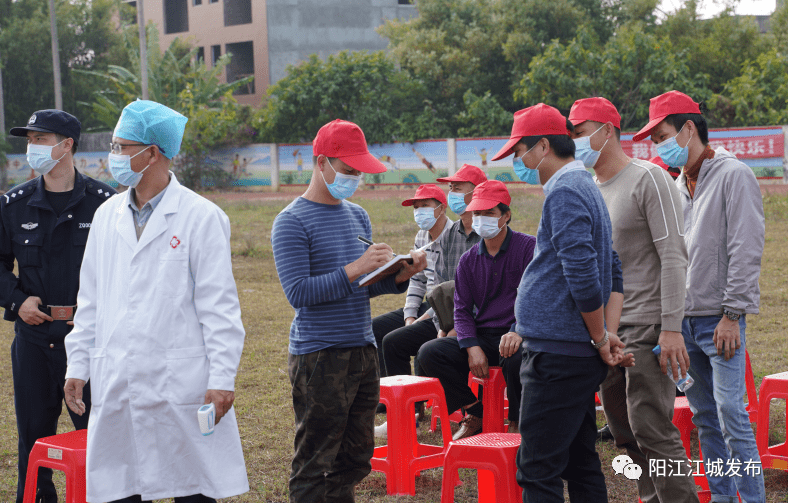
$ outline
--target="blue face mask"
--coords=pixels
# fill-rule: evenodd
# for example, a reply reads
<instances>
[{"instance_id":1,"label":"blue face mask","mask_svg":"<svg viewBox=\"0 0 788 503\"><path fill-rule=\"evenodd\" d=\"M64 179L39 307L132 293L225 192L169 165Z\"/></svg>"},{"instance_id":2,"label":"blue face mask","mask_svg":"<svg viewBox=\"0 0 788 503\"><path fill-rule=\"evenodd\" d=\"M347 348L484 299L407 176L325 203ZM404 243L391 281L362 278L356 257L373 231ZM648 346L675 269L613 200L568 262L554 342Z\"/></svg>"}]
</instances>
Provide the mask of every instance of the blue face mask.
<instances>
[{"instance_id":1,"label":"blue face mask","mask_svg":"<svg viewBox=\"0 0 788 503\"><path fill-rule=\"evenodd\" d=\"M355 176L337 172L328 160L329 165L335 173L334 181L330 184L326 183L322 170L320 175L323 176L324 182L332 197L336 199L341 200L351 197L358 187L361 179L361 175Z\"/></svg>"},{"instance_id":2,"label":"blue face mask","mask_svg":"<svg viewBox=\"0 0 788 503\"><path fill-rule=\"evenodd\" d=\"M28 163L35 172L40 175L45 175L51 171L65 155L65 153L58 159L52 159L52 153L53 149L65 141L65 139L54 146L28 144L26 156Z\"/></svg>"},{"instance_id":3,"label":"blue face mask","mask_svg":"<svg viewBox=\"0 0 788 503\"><path fill-rule=\"evenodd\" d=\"M601 154L601 151L607 143L607 139L599 151L597 151L592 148L590 142L591 137L604 127L604 125L591 134L591 135L573 140L575 144L575 159L582 161L586 168L593 168Z\"/></svg>"},{"instance_id":4,"label":"blue face mask","mask_svg":"<svg viewBox=\"0 0 788 503\"><path fill-rule=\"evenodd\" d=\"M113 178L120 184L132 188L136 187L142 178L144 172L150 165L146 166L141 172L134 172L131 168L131 158L135 157L151 147L149 146L132 156L110 153L108 156L108 166Z\"/></svg>"},{"instance_id":5,"label":"blue face mask","mask_svg":"<svg viewBox=\"0 0 788 503\"><path fill-rule=\"evenodd\" d=\"M427 231L433 227L437 221L437 219L434 215L435 208L425 207L421 207L423 208L414 209L414 218L416 222L420 229Z\"/></svg>"},{"instance_id":6,"label":"blue face mask","mask_svg":"<svg viewBox=\"0 0 788 503\"><path fill-rule=\"evenodd\" d=\"M469 193L463 193L449 192L448 197L448 203L450 208L454 213L458 215L462 215L466 211L467 205L465 202L465 196Z\"/></svg>"},{"instance_id":7,"label":"blue face mask","mask_svg":"<svg viewBox=\"0 0 788 503\"><path fill-rule=\"evenodd\" d=\"M660 143L656 146L657 152L660 157L669 167L678 168L685 166L688 160L688 146L692 136L692 131L689 139L684 147L679 146L676 139L683 129L683 126L677 135L666 140Z\"/></svg>"},{"instance_id":8,"label":"blue face mask","mask_svg":"<svg viewBox=\"0 0 788 503\"><path fill-rule=\"evenodd\" d=\"M478 235L484 239L491 239L498 235L504 227L498 227L498 222L503 216L498 218L485 216L481 216L473 215L472 228Z\"/></svg>"},{"instance_id":9,"label":"blue face mask","mask_svg":"<svg viewBox=\"0 0 788 503\"><path fill-rule=\"evenodd\" d=\"M513 159L513 167L515 172L520 179L520 180L529 184L536 185L539 183L538 168L544 158L539 162L536 168L532 169L526 167L522 159L525 155L535 148L536 144L519 158L515 157Z\"/></svg>"}]
</instances>

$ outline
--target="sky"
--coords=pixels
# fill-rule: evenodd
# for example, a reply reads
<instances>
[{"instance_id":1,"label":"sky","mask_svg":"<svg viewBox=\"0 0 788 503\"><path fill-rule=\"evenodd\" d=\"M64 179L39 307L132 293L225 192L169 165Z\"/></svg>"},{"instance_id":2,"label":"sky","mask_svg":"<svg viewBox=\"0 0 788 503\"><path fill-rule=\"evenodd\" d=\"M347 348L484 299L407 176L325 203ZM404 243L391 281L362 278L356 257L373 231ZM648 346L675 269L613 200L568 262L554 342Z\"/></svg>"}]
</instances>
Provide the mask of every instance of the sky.
<instances>
[{"instance_id":1,"label":"sky","mask_svg":"<svg viewBox=\"0 0 788 503\"><path fill-rule=\"evenodd\" d=\"M776 0L740 0L735 9L736 13L742 15L769 15L773 13L776 7ZM700 10L702 18L709 18L713 17L724 9L727 2L716 0L701 0L701 5ZM679 8L684 2L684 0L660 0L659 8L666 12L672 12Z\"/></svg>"}]
</instances>

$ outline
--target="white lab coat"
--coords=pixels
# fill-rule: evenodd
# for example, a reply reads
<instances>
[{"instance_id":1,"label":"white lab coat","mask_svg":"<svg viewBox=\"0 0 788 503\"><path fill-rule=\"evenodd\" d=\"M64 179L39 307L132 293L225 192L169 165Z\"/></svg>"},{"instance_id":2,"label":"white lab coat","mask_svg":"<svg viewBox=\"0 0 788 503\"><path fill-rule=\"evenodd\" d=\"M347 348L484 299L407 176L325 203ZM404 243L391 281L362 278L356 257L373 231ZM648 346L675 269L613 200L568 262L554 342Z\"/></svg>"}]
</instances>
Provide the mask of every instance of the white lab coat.
<instances>
[{"instance_id":1,"label":"white lab coat","mask_svg":"<svg viewBox=\"0 0 788 503\"><path fill-rule=\"evenodd\" d=\"M145 500L200 494L219 499L249 491L238 427L232 408L209 437L201 435L196 414L208 389L233 390L245 336L231 264L229 219L217 206L186 188L173 175L164 195L149 220L138 242L129 204L130 191L113 196L97 210L90 230L81 271L75 326L65 342L68 358L67 378L90 379L92 406L88 429L87 454L87 500L92 503L110 501L138 494Z\"/></svg>"}]
</instances>

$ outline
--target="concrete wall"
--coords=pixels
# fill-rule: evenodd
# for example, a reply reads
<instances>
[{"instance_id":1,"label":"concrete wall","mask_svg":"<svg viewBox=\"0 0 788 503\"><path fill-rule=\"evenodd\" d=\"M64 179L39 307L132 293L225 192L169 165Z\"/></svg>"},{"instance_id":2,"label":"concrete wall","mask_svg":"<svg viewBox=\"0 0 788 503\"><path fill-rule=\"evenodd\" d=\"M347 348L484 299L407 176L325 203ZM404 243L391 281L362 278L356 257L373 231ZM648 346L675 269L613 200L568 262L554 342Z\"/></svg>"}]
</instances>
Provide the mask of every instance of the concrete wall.
<instances>
[{"instance_id":1,"label":"concrete wall","mask_svg":"<svg viewBox=\"0 0 788 503\"><path fill-rule=\"evenodd\" d=\"M286 75L286 66L306 60L313 53L324 59L329 55L345 50L378 50L387 48L388 42L374 30L388 19L409 19L418 15L414 5L399 5L397 0L266 0L268 28L268 65L271 85Z\"/></svg>"},{"instance_id":2,"label":"concrete wall","mask_svg":"<svg viewBox=\"0 0 788 503\"><path fill-rule=\"evenodd\" d=\"M269 82L268 53L266 30L266 0L251 0L252 14L252 23L224 27L224 4L222 0L211 3L211 0L202 0L201 5L195 6L193 0L188 0L188 17L189 31L184 33L164 34L164 0L146 0L144 7L146 22L154 22L159 30L161 50L166 49L176 37L190 41L196 46L204 48L205 60L208 66L212 65L211 54L211 46L220 44L222 56L226 51L226 44L252 41L255 70L255 93L235 96L240 103L259 107ZM226 75L221 75L222 81L226 80Z\"/></svg>"}]
</instances>

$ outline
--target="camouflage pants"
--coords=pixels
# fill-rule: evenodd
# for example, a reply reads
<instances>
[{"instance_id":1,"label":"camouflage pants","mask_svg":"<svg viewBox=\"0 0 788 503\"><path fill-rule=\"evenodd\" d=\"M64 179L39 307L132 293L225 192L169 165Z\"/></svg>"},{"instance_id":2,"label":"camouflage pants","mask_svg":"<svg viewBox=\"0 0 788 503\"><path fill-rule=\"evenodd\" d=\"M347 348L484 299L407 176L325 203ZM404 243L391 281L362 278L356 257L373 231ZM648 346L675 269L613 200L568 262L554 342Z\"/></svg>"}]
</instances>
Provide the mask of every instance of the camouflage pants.
<instances>
[{"instance_id":1,"label":"camouflage pants","mask_svg":"<svg viewBox=\"0 0 788 503\"><path fill-rule=\"evenodd\" d=\"M295 450L289 483L290 503L354 503L354 488L371 470L370 460L374 449L374 424L375 410L379 400L379 370L376 349L372 345L364 347L335 349L331 348L303 355L288 355L288 361L296 425Z\"/></svg>"}]
</instances>

